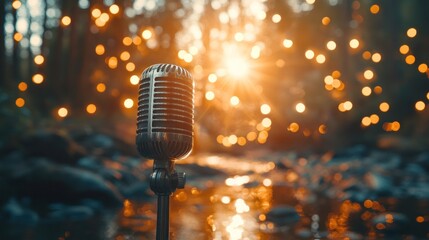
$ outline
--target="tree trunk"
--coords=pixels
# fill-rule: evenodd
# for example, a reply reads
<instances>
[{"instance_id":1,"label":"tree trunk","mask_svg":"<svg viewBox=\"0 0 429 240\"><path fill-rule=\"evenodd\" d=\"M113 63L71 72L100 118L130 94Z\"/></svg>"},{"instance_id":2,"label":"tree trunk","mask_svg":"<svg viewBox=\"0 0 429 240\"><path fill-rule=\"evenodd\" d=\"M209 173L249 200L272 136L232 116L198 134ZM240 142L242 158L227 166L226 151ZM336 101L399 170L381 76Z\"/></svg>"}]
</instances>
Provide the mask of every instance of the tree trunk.
<instances>
[{"instance_id":1,"label":"tree trunk","mask_svg":"<svg viewBox=\"0 0 429 240\"><path fill-rule=\"evenodd\" d=\"M1 1L0 4L0 88L5 88L6 86L6 80L7 76L6 69L7 69L6 64L6 58L5 37L5 26L4 28L5 20L5 14L6 16L5 7L5 1Z\"/></svg>"},{"instance_id":2,"label":"tree trunk","mask_svg":"<svg viewBox=\"0 0 429 240\"><path fill-rule=\"evenodd\" d=\"M20 81L20 59L19 42L15 40L13 42L13 46L12 65L12 78L14 82L17 82L19 79ZM16 33L17 35L17 26L16 28L17 20L17 11L14 9L12 9L13 20L14 32L14 37Z\"/></svg>"}]
</instances>

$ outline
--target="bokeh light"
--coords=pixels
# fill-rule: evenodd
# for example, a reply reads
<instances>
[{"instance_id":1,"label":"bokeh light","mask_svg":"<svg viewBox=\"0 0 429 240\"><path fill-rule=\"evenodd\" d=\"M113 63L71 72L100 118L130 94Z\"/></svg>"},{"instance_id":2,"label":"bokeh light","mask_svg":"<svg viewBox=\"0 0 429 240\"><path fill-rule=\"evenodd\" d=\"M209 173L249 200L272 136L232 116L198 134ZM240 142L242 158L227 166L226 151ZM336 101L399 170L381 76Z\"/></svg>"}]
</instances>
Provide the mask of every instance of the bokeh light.
<instances>
[{"instance_id":1,"label":"bokeh light","mask_svg":"<svg viewBox=\"0 0 429 240\"><path fill-rule=\"evenodd\" d=\"M138 84L140 80L139 76L135 75L132 75L130 78L130 82L132 85L136 85Z\"/></svg>"},{"instance_id":2,"label":"bokeh light","mask_svg":"<svg viewBox=\"0 0 429 240\"><path fill-rule=\"evenodd\" d=\"M103 83L98 83L96 87L96 90L101 93L105 91L106 89L106 85Z\"/></svg>"},{"instance_id":3,"label":"bokeh light","mask_svg":"<svg viewBox=\"0 0 429 240\"><path fill-rule=\"evenodd\" d=\"M312 50L307 50L305 53L305 57L308 59L313 59L315 55L314 51Z\"/></svg>"},{"instance_id":4,"label":"bokeh light","mask_svg":"<svg viewBox=\"0 0 429 240\"><path fill-rule=\"evenodd\" d=\"M417 34L417 30L414 28L409 28L407 31L407 36L410 38L414 38Z\"/></svg>"},{"instance_id":5,"label":"bokeh light","mask_svg":"<svg viewBox=\"0 0 429 240\"><path fill-rule=\"evenodd\" d=\"M372 91L372 89L370 87L366 86L362 88L362 95L367 96L371 95Z\"/></svg>"},{"instance_id":6,"label":"bokeh light","mask_svg":"<svg viewBox=\"0 0 429 240\"><path fill-rule=\"evenodd\" d=\"M22 98L17 98L15 102L16 106L20 108L24 106L25 104L25 100Z\"/></svg>"},{"instance_id":7,"label":"bokeh light","mask_svg":"<svg viewBox=\"0 0 429 240\"><path fill-rule=\"evenodd\" d=\"M380 10L380 8L378 4L373 4L372 6L371 4L370 11L372 14L378 14Z\"/></svg>"},{"instance_id":8,"label":"bokeh light","mask_svg":"<svg viewBox=\"0 0 429 240\"><path fill-rule=\"evenodd\" d=\"M353 40L350 40L349 45L352 49L354 49L358 48L360 44L359 40L355 39L351 39Z\"/></svg>"},{"instance_id":9,"label":"bokeh light","mask_svg":"<svg viewBox=\"0 0 429 240\"><path fill-rule=\"evenodd\" d=\"M415 109L418 111L422 111L424 110L426 106L424 102L422 101L417 101L415 104Z\"/></svg>"},{"instance_id":10,"label":"bokeh light","mask_svg":"<svg viewBox=\"0 0 429 240\"><path fill-rule=\"evenodd\" d=\"M34 60L35 64L39 65L43 64L45 60L43 56L41 55L36 55L34 58Z\"/></svg>"},{"instance_id":11,"label":"bokeh light","mask_svg":"<svg viewBox=\"0 0 429 240\"><path fill-rule=\"evenodd\" d=\"M23 82L20 82L18 85L18 89L23 92L27 90L28 86L27 83Z\"/></svg>"},{"instance_id":12,"label":"bokeh light","mask_svg":"<svg viewBox=\"0 0 429 240\"><path fill-rule=\"evenodd\" d=\"M59 117L63 118L67 116L68 114L68 109L64 107L62 107L58 109L57 113Z\"/></svg>"},{"instance_id":13,"label":"bokeh light","mask_svg":"<svg viewBox=\"0 0 429 240\"><path fill-rule=\"evenodd\" d=\"M118 14L120 9L118 5L114 4L112 4L109 8L110 13L114 14L112 15Z\"/></svg>"},{"instance_id":14,"label":"bokeh light","mask_svg":"<svg viewBox=\"0 0 429 240\"><path fill-rule=\"evenodd\" d=\"M215 96L215 93L212 91L207 91L205 95L205 98L209 101L210 101L214 100Z\"/></svg>"},{"instance_id":15,"label":"bokeh light","mask_svg":"<svg viewBox=\"0 0 429 240\"><path fill-rule=\"evenodd\" d=\"M260 108L261 113L265 115L269 114L271 111L271 107L267 104L262 104Z\"/></svg>"},{"instance_id":16,"label":"bokeh light","mask_svg":"<svg viewBox=\"0 0 429 240\"><path fill-rule=\"evenodd\" d=\"M128 109L133 107L134 105L134 101L132 99L128 98L124 100L123 104L125 108L129 108Z\"/></svg>"},{"instance_id":17,"label":"bokeh light","mask_svg":"<svg viewBox=\"0 0 429 240\"><path fill-rule=\"evenodd\" d=\"M380 103L379 107L380 111L385 112L389 111L390 107L390 106L387 102L383 102L381 103Z\"/></svg>"},{"instance_id":18,"label":"bokeh light","mask_svg":"<svg viewBox=\"0 0 429 240\"><path fill-rule=\"evenodd\" d=\"M92 104L88 104L86 108L86 110L89 114L93 114L95 113L97 108L96 109L96 105L91 103Z\"/></svg>"},{"instance_id":19,"label":"bokeh light","mask_svg":"<svg viewBox=\"0 0 429 240\"><path fill-rule=\"evenodd\" d=\"M240 103L240 99L236 96L232 96L230 99L230 103L232 106L236 106Z\"/></svg>"},{"instance_id":20,"label":"bokeh light","mask_svg":"<svg viewBox=\"0 0 429 240\"><path fill-rule=\"evenodd\" d=\"M333 49L334 51L336 49L336 45L335 41L331 41L333 40L329 41L328 41L326 45L327 49L332 51Z\"/></svg>"},{"instance_id":21,"label":"bokeh light","mask_svg":"<svg viewBox=\"0 0 429 240\"><path fill-rule=\"evenodd\" d=\"M40 74L35 74L34 76L33 74L32 80L35 84L39 84L43 83L44 79L44 76Z\"/></svg>"},{"instance_id":22,"label":"bokeh light","mask_svg":"<svg viewBox=\"0 0 429 240\"><path fill-rule=\"evenodd\" d=\"M67 26L69 26L70 25L72 21L70 17L68 16L63 16L61 20L62 25Z\"/></svg>"},{"instance_id":23,"label":"bokeh light","mask_svg":"<svg viewBox=\"0 0 429 240\"><path fill-rule=\"evenodd\" d=\"M297 103L295 106L296 111L299 113L303 113L305 111L306 107L303 103Z\"/></svg>"}]
</instances>

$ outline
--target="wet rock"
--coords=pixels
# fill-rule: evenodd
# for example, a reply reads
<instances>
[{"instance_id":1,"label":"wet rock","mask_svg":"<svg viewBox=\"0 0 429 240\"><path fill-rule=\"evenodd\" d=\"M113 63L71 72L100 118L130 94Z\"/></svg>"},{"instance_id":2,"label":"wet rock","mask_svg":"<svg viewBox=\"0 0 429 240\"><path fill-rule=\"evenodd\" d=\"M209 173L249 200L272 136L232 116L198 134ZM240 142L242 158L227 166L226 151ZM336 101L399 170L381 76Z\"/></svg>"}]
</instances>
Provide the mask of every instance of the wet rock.
<instances>
[{"instance_id":1,"label":"wet rock","mask_svg":"<svg viewBox=\"0 0 429 240\"><path fill-rule=\"evenodd\" d=\"M271 209L266 215L266 220L280 226L295 223L299 221L300 217L294 207L284 205L280 205Z\"/></svg>"},{"instance_id":2,"label":"wet rock","mask_svg":"<svg viewBox=\"0 0 429 240\"><path fill-rule=\"evenodd\" d=\"M179 172L185 172L187 177L187 179L191 179L203 177L210 177L222 175L226 175L223 171L204 166L201 166L197 164L186 164L182 165L176 165L176 170Z\"/></svg>"},{"instance_id":3,"label":"wet rock","mask_svg":"<svg viewBox=\"0 0 429 240\"><path fill-rule=\"evenodd\" d=\"M366 161L370 164L371 164L377 169L387 170L392 169L397 169L400 165L402 161L401 156L395 153L384 151L372 151L369 157L364 160Z\"/></svg>"},{"instance_id":4,"label":"wet rock","mask_svg":"<svg viewBox=\"0 0 429 240\"><path fill-rule=\"evenodd\" d=\"M423 167L426 171L429 171L429 152L423 152L421 153L416 157L415 162L416 163Z\"/></svg>"},{"instance_id":5,"label":"wet rock","mask_svg":"<svg viewBox=\"0 0 429 240\"><path fill-rule=\"evenodd\" d=\"M84 151L69 138L64 133L44 130L35 133L29 136L22 140L22 149L27 156L36 157L44 157L59 163L63 163L70 164L75 162L79 157L83 156Z\"/></svg>"},{"instance_id":6,"label":"wet rock","mask_svg":"<svg viewBox=\"0 0 429 240\"><path fill-rule=\"evenodd\" d=\"M333 158L336 159L359 158L362 158L366 156L367 156L368 152L369 152L368 149L365 145L356 145L351 147L343 149L343 150L338 152L334 154Z\"/></svg>"},{"instance_id":7,"label":"wet rock","mask_svg":"<svg viewBox=\"0 0 429 240\"><path fill-rule=\"evenodd\" d=\"M373 191L374 191L381 196L389 196L391 193L391 191L394 187L391 179L387 176L376 173L367 173L365 176L365 181L368 187Z\"/></svg>"},{"instance_id":8,"label":"wet rock","mask_svg":"<svg viewBox=\"0 0 429 240\"><path fill-rule=\"evenodd\" d=\"M49 213L47 218L52 221L78 221L85 220L93 216L94 215L94 211L90 207L84 206L77 206L57 205L53 211Z\"/></svg>"},{"instance_id":9,"label":"wet rock","mask_svg":"<svg viewBox=\"0 0 429 240\"><path fill-rule=\"evenodd\" d=\"M416 176L423 175L426 173L425 169L421 166L417 164L413 163L410 163L409 165L408 163L404 170L409 174L412 175Z\"/></svg>"},{"instance_id":10,"label":"wet rock","mask_svg":"<svg viewBox=\"0 0 429 240\"><path fill-rule=\"evenodd\" d=\"M295 235L300 238L307 239L308 239L313 236L313 234L310 229L300 228L302 229L299 229L295 231Z\"/></svg>"},{"instance_id":11,"label":"wet rock","mask_svg":"<svg viewBox=\"0 0 429 240\"><path fill-rule=\"evenodd\" d=\"M118 155L126 155L135 157L139 156L136 149L135 144L131 144L124 141L112 135L103 133L96 132L90 129L76 133L74 133L72 137L75 141L93 155L111 157Z\"/></svg>"},{"instance_id":12,"label":"wet rock","mask_svg":"<svg viewBox=\"0 0 429 240\"><path fill-rule=\"evenodd\" d=\"M0 213L0 220L1 220L12 223L29 225L36 224L39 220L39 215L34 211L30 209L25 207L20 203L16 200L12 198L1 208Z\"/></svg>"},{"instance_id":13,"label":"wet rock","mask_svg":"<svg viewBox=\"0 0 429 240\"><path fill-rule=\"evenodd\" d=\"M91 208L93 210L96 212L101 212L106 209L104 207L102 202L92 199L82 199L79 203L80 205Z\"/></svg>"},{"instance_id":14,"label":"wet rock","mask_svg":"<svg viewBox=\"0 0 429 240\"><path fill-rule=\"evenodd\" d=\"M85 198L98 200L108 205L114 205L121 206L123 198L115 186L106 181L98 175L89 171L73 167L59 165L44 161L40 161L30 168L15 179L17 191L21 195L28 196L36 200L44 202L75 202Z\"/></svg>"},{"instance_id":15,"label":"wet rock","mask_svg":"<svg viewBox=\"0 0 429 240\"><path fill-rule=\"evenodd\" d=\"M84 168L93 171L99 170L101 166L101 161L96 158L92 156L86 156L81 158L77 161L76 165L82 168Z\"/></svg>"},{"instance_id":16,"label":"wet rock","mask_svg":"<svg viewBox=\"0 0 429 240\"><path fill-rule=\"evenodd\" d=\"M150 189L149 184L147 181L140 181L130 186L121 188L121 192L125 198L132 200L144 200L153 197L154 194L152 193Z\"/></svg>"}]
</instances>

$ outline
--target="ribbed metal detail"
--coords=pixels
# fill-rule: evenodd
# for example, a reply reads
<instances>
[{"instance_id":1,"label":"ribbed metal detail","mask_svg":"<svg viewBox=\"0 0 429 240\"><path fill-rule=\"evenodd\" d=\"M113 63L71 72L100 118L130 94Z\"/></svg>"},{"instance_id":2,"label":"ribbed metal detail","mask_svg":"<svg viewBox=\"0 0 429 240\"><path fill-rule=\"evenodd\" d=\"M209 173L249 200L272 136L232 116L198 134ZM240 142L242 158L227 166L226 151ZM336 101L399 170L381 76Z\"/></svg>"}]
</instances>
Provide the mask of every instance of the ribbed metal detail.
<instances>
[{"instance_id":1,"label":"ribbed metal detail","mask_svg":"<svg viewBox=\"0 0 429 240\"><path fill-rule=\"evenodd\" d=\"M192 144L194 116L194 84L191 74L186 70L178 66L170 64L155 64L143 71L139 86L138 110L137 119L137 143L139 151L143 156L151 158L181 158L189 154L192 148Z\"/></svg>"}]
</instances>

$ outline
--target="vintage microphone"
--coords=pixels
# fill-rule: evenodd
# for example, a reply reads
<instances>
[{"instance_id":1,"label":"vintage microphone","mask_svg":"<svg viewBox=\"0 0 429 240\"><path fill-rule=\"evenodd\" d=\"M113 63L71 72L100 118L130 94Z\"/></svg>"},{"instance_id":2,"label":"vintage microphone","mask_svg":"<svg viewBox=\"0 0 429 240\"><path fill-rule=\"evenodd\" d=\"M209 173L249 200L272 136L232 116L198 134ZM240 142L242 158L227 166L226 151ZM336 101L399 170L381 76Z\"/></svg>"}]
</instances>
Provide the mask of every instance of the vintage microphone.
<instances>
[{"instance_id":1,"label":"vintage microphone","mask_svg":"<svg viewBox=\"0 0 429 240\"><path fill-rule=\"evenodd\" d=\"M143 71L139 86L136 145L139 151L142 156L147 158L154 159L153 172L150 177L150 187L158 197L157 208L157 219L156 240L169 240L169 199L171 194L178 188L184 188L186 177L185 173L179 173L175 171L174 164L174 160L178 160L186 157L190 154L193 144L194 100L194 83L191 74L185 69L175 65L169 64L156 64L149 67Z\"/></svg>"}]
</instances>

